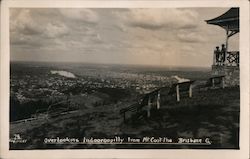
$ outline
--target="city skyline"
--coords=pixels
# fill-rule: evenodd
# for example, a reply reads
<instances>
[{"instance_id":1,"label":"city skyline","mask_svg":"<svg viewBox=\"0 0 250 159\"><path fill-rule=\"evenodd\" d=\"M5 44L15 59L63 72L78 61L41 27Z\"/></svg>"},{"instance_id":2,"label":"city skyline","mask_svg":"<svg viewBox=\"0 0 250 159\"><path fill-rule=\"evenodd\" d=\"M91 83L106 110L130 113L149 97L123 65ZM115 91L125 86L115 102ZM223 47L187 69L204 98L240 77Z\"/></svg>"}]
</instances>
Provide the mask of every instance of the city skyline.
<instances>
[{"instance_id":1,"label":"city skyline","mask_svg":"<svg viewBox=\"0 0 250 159\"><path fill-rule=\"evenodd\" d=\"M65 9L61 8L53 9L28 9L23 8L19 9L10 9L10 55L11 61L32 61L55 62L70 62L116 64L126 64L164 66L198 66L209 67L212 63L213 51L216 45L220 45L225 42L225 32L221 27L209 25L204 21L219 16L225 12L230 8L181 8L133 9L122 8L120 9L111 8L107 9ZM229 50L239 50L239 34L229 39Z\"/></svg>"}]
</instances>

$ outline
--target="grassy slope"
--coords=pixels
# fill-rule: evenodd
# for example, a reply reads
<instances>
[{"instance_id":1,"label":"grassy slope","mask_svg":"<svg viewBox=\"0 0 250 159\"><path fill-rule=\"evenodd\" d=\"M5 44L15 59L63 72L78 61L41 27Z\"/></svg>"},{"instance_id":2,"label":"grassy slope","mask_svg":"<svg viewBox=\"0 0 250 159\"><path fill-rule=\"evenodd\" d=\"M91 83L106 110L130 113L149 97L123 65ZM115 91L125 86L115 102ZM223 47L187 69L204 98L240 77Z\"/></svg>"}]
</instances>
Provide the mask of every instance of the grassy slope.
<instances>
[{"instance_id":1,"label":"grassy slope","mask_svg":"<svg viewBox=\"0 0 250 159\"><path fill-rule=\"evenodd\" d=\"M164 101L160 110L153 110L152 115L149 119L145 117L138 119L131 118L127 123L124 123L122 117L119 113L120 108L123 107L126 102L118 102L117 104L100 106L93 109L87 108L76 113L53 118L48 121L43 121L35 123L30 123L15 125L11 125L11 134L21 132L21 137L28 139L27 144L12 144L10 148L17 149L55 148L129 148L133 146L136 148L152 148L152 145L143 146L137 145L118 146L112 145L47 145L43 144L43 139L46 137L72 137L76 138L89 137L112 137L116 135L123 137L129 136L133 137L154 136L162 136L171 138L186 137L200 138L209 137L213 143L209 148L238 148L238 136L240 103L239 105L240 97L239 88L228 88L224 89L210 90L198 92L194 92L193 98L181 98L181 102L177 103L174 98L167 101ZM169 145L162 147L155 146L154 148L176 148L175 146ZM181 146L177 148L198 148L194 146L193 147ZM208 148L206 147L198 147L201 148Z\"/></svg>"}]
</instances>

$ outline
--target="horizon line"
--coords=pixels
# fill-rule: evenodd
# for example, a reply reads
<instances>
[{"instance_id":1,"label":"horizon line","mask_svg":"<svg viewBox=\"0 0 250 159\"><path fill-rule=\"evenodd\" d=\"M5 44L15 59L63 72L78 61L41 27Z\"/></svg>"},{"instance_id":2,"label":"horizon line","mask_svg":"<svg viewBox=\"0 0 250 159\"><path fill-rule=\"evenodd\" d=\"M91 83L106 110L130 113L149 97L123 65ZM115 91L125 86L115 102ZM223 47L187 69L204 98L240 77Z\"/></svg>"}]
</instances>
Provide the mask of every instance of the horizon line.
<instances>
[{"instance_id":1,"label":"horizon line","mask_svg":"<svg viewBox=\"0 0 250 159\"><path fill-rule=\"evenodd\" d=\"M199 66L195 65L193 66L177 65L156 65L144 64L140 64L124 63L104 63L92 62L76 61L33 61L17 60L10 60L10 64L11 62L15 62L32 63L68 63L83 64L87 64L104 65L118 65L133 66L137 66L154 67L163 67L161 68L168 67L176 67L185 68L183 67L190 68L211 68L211 66Z\"/></svg>"}]
</instances>

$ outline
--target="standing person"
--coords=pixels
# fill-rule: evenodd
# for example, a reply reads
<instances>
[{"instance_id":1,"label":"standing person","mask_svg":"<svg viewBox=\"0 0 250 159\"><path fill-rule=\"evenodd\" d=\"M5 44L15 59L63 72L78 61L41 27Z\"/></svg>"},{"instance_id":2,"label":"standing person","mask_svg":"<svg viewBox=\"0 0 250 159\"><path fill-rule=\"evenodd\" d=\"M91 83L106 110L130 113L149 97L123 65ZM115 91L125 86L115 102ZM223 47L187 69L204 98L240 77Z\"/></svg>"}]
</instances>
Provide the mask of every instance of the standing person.
<instances>
[{"instance_id":1,"label":"standing person","mask_svg":"<svg viewBox=\"0 0 250 159\"><path fill-rule=\"evenodd\" d=\"M214 65L220 64L219 63L219 55L220 53L219 46L216 46L216 49L214 51Z\"/></svg>"},{"instance_id":2,"label":"standing person","mask_svg":"<svg viewBox=\"0 0 250 159\"><path fill-rule=\"evenodd\" d=\"M226 49L224 44L222 44L221 52L222 56L222 60L224 66L225 63L226 57Z\"/></svg>"}]
</instances>

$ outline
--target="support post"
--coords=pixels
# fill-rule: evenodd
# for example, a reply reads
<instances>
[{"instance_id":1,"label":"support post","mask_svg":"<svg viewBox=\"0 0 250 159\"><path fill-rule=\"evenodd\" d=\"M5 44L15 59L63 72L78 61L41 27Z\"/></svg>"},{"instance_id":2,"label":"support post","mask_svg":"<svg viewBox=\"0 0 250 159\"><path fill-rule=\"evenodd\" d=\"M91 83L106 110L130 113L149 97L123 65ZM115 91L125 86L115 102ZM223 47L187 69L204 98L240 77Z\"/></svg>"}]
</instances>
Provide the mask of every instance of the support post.
<instances>
[{"instance_id":1,"label":"support post","mask_svg":"<svg viewBox=\"0 0 250 159\"><path fill-rule=\"evenodd\" d=\"M191 99L192 95L192 84L190 84L189 87L189 96Z\"/></svg>"},{"instance_id":2,"label":"support post","mask_svg":"<svg viewBox=\"0 0 250 159\"><path fill-rule=\"evenodd\" d=\"M214 52L213 57L213 65L215 65L216 61L216 57Z\"/></svg>"},{"instance_id":3,"label":"support post","mask_svg":"<svg viewBox=\"0 0 250 159\"><path fill-rule=\"evenodd\" d=\"M225 87L225 77L222 77L221 81L222 79L221 83L223 90Z\"/></svg>"},{"instance_id":4,"label":"support post","mask_svg":"<svg viewBox=\"0 0 250 159\"><path fill-rule=\"evenodd\" d=\"M177 83L176 88L176 94L177 102L181 101L180 100L179 85Z\"/></svg>"},{"instance_id":5,"label":"support post","mask_svg":"<svg viewBox=\"0 0 250 159\"><path fill-rule=\"evenodd\" d=\"M212 87L216 86L215 85L215 82L213 77L211 80L212 80Z\"/></svg>"},{"instance_id":6,"label":"support post","mask_svg":"<svg viewBox=\"0 0 250 159\"><path fill-rule=\"evenodd\" d=\"M224 65L227 65L228 63L227 59L228 53L227 55L228 50L228 46L229 34L228 26L227 25L226 32L226 38L225 51L225 58Z\"/></svg>"},{"instance_id":7,"label":"support post","mask_svg":"<svg viewBox=\"0 0 250 159\"><path fill-rule=\"evenodd\" d=\"M149 95L148 100L148 106L147 113L147 117L150 117L151 113L150 115L151 107L151 99Z\"/></svg>"},{"instance_id":8,"label":"support post","mask_svg":"<svg viewBox=\"0 0 250 159\"><path fill-rule=\"evenodd\" d=\"M157 109L160 109L160 91L159 89L157 96Z\"/></svg>"}]
</instances>

